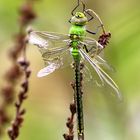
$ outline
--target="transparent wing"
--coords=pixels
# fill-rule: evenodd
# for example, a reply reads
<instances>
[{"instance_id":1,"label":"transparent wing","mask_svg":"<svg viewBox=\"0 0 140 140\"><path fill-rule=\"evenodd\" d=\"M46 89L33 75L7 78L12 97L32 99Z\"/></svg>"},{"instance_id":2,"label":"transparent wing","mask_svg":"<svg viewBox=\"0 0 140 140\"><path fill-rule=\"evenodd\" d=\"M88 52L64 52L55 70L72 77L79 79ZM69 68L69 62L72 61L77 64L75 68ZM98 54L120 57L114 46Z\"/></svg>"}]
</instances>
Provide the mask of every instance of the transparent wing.
<instances>
[{"instance_id":1,"label":"transparent wing","mask_svg":"<svg viewBox=\"0 0 140 140\"><path fill-rule=\"evenodd\" d=\"M41 32L37 31L33 31L29 33L28 38L28 42L31 44L36 45L41 53L44 63L46 67L42 69L38 72L38 77L42 77L47 75L53 72L57 69L61 67L64 63L66 59L65 60L66 55L69 53L69 46L70 40L68 35L61 34L57 33Z\"/></svg>"},{"instance_id":2,"label":"transparent wing","mask_svg":"<svg viewBox=\"0 0 140 140\"><path fill-rule=\"evenodd\" d=\"M81 44L85 47L80 47L83 48L84 52L87 52L85 53L89 55L87 56L90 56L92 58L96 58L101 51L103 50L103 46L96 41L95 39L87 37L85 37L82 42ZM104 83L103 80L99 73L99 70L97 69L96 68L93 64L95 70L99 77L103 86ZM84 55L83 58L85 59ZM86 71L85 73L87 73Z\"/></svg>"},{"instance_id":3,"label":"transparent wing","mask_svg":"<svg viewBox=\"0 0 140 140\"><path fill-rule=\"evenodd\" d=\"M103 53L104 47L94 39L93 38L85 37L82 43L86 48L85 50L85 48L83 49L87 52L90 57L95 59L96 63L103 66L108 69L112 71L114 71L114 69L110 64L109 65L107 61L103 59L103 55L104 51Z\"/></svg>"},{"instance_id":4,"label":"transparent wing","mask_svg":"<svg viewBox=\"0 0 140 140\"><path fill-rule=\"evenodd\" d=\"M65 34L56 33L43 31L32 31L28 33L28 42L31 44L36 45L41 48L54 48L61 45L62 46L64 46L69 45L70 41L70 39L69 35Z\"/></svg>"},{"instance_id":5,"label":"transparent wing","mask_svg":"<svg viewBox=\"0 0 140 140\"><path fill-rule=\"evenodd\" d=\"M46 76L51 73L53 72L60 67L60 65L55 63L50 63L48 66L40 70L37 75L38 77L42 77Z\"/></svg>"},{"instance_id":6,"label":"transparent wing","mask_svg":"<svg viewBox=\"0 0 140 140\"><path fill-rule=\"evenodd\" d=\"M95 59L94 62L95 60L97 64L112 72L115 72L115 68L111 65L104 59L99 55L98 55L93 59Z\"/></svg>"},{"instance_id":7,"label":"transparent wing","mask_svg":"<svg viewBox=\"0 0 140 140\"><path fill-rule=\"evenodd\" d=\"M82 57L88 61L94 69L98 75L102 83L106 82L107 84L113 88L116 92L115 92L120 100L122 99L121 94L120 94L118 86L116 84L110 76L98 65L96 61L89 56L86 52L83 51L85 50L80 49L79 51Z\"/></svg>"},{"instance_id":8,"label":"transparent wing","mask_svg":"<svg viewBox=\"0 0 140 140\"><path fill-rule=\"evenodd\" d=\"M87 83L91 81L93 77L92 76L92 75L90 71L84 62L84 68L82 69L84 80L85 83Z\"/></svg>"},{"instance_id":9,"label":"transparent wing","mask_svg":"<svg viewBox=\"0 0 140 140\"><path fill-rule=\"evenodd\" d=\"M55 71L55 70L60 68L69 61L67 61L67 56L70 60L70 56L69 52L70 53L69 49L65 46L66 47L57 48L49 50L47 49L41 48L40 51L42 55L43 60L46 67L39 71L37 76L40 77L46 76L51 73Z\"/></svg>"},{"instance_id":10,"label":"transparent wing","mask_svg":"<svg viewBox=\"0 0 140 140\"><path fill-rule=\"evenodd\" d=\"M93 58L94 57L102 51L104 47L94 39L93 38L85 37L81 43L82 44L84 45L84 49L85 49L89 56Z\"/></svg>"}]
</instances>

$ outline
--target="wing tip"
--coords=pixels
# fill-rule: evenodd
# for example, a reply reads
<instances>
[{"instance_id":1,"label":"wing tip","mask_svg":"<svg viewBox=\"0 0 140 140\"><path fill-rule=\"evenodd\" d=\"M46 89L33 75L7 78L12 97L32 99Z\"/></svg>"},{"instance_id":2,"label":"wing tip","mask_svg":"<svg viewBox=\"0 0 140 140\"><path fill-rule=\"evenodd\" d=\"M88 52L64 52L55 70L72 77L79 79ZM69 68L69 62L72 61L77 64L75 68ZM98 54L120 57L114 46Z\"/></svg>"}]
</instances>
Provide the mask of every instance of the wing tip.
<instances>
[{"instance_id":1,"label":"wing tip","mask_svg":"<svg viewBox=\"0 0 140 140\"><path fill-rule=\"evenodd\" d=\"M38 78L42 78L44 76L42 75L38 72L37 75Z\"/></svg>"},{"instance_id":2,"label":"wing tip","mask_svg":"<svg viewBox=\"0 0 140 140\"><path fill-rule=\"evenodd\" d=\"M37 73L37 77L40 78L41 78L48 75L50 73L46 72L46 68L48 67L46 67L42 69Z\"/></svg>"},{"instance_id":3,"label":"wing tip","mask_svg":"<svg viewBox=\"0 0 140 140\"><path fill-rule=\"evenodd\" d=\"M28 35L32 34L30 33L34 31L32 27L30 26L29 25L26 29L27 36Z\"/></svg>"}]
</instances>

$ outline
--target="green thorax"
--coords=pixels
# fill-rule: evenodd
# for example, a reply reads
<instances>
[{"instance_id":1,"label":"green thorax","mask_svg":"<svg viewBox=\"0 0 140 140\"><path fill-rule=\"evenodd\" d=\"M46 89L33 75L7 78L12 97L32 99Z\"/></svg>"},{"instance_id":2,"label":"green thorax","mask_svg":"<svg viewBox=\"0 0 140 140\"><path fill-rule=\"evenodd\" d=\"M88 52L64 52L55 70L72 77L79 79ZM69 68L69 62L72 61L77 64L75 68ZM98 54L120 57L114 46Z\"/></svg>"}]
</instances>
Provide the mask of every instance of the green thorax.
<instances>
[{"instance_id":1,"label":"green thorax","mask_svg":"<svg viewBox=\"0 0 140 140\"><path fill-rule=\"evenodd\" d=\"M86 33L85 26L73 25L72 25L69 31L69 34L72 35L78 36L79 41L80 40L84 37L85 37Z\"/></svg>"},{"instance_id":2,"label":"green thorax","mask_svg":"<svg viewBox=\"0 0 140 140\"><path fill-rule=\"evenodd\" d=\"M79 42L82 41L86 34L85 26L73 25L72 26L69 31L70 36L71 40L72 53L73 57L77 59L78 58L80 57L78 49L79 46L80 48L79 44L80 46Z\"/></svg>"}]
</instances>

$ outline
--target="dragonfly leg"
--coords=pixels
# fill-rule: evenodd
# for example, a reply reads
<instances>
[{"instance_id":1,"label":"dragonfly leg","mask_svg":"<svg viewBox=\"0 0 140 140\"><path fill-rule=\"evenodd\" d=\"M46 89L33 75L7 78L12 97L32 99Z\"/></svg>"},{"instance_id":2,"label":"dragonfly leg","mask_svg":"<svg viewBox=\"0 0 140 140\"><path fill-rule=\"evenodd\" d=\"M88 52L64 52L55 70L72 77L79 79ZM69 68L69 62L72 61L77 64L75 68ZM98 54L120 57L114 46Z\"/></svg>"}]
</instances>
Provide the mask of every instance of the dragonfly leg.
<instances>
[{"instance_id":1,"label":"dragonfly leg","mask_svg":"<svg viewBox=\"0 0 140 140\"><path fill-rule=\"evenodd\" d=\"M80 4L80 0L78 0L78 3L75 8L71 11L71 15L74 16L74 11L78 8Z\"/></svg>"},{"instance_id":2,"label":"dragonfly leg","mask_svg":"<svg viewBox=\"0 0 140 140\"><path fill-rule=\"evenodd\" d=\"M68 22L71 23L71 19L70 18Z\"/></svg>"},{"instance_id":3,"label":"dragonfly leg","mask_svg":"<svg viewBox=\"0 0 140 140\"><path fill-rule=\"evenodd\" d=\"M83 7L83 13L85 10L85 5L82 0L78 0L78 3L75 7L71 12L71 15L74 16L74 12L80 5L80 1L82 3Z\"/></svg>"},{"instance_id":4,"label":"dragonfly leg","mask_svg":"<svg viewBox=\"0 0 140 140\"><path fill-rule=\"evenodd\" d=\"M88 20L89 23L92 19L93 20L94 17L87 11L85 10L84 9L84 13L88 14L90 17Z\"/></svg>"},{"instance_id":5,"label":"dragonfly leg","mask_svg":"<svg viewBox=\"0 0 140 140\"><path fill-rule=\"evenodd\" d=\"M89 50L86 48L88 47L84 44L83 49L85 49L85 50L88 54Z\"/></svg>"},{"instance_id":6,"label":"dragonfly leg","mask_svg":"<svg viewBox=\"0 0 140 140\"><path fill-rule=\"evenodd\" d=\"M95 32L91 31L90 31L86 29L87 32L91 34L95 34L93 35L98 34L96 33L100 30L98 29L102 27L102 25L99 26L98 25Z\"/></svg>"}]
</instances>

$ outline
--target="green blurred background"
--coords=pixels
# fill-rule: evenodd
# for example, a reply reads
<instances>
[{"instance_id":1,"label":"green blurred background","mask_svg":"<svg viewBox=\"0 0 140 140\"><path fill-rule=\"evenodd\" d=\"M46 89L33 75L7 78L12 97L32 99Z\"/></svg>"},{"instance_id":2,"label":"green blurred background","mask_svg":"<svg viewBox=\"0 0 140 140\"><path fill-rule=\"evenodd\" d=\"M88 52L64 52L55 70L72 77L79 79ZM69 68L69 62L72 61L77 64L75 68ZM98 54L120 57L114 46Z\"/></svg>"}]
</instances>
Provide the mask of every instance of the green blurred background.
<instances>
[{"instance_id":1,"label":"green blurred background","mask_svg":"<svg viewBox=\"0 0 140 140\"><path fill-rule=\"evenodd\" d=\"M85 2L88 8L95 10L100 16L103 21L106 28L108 30L112 33L111 41L105 51L105 57L111 65L112 64L115 68L116 72L111 74L114 80L118 83L124 98L122 102L119 102L110 94L108 89L99 89L99 87L94 86L92 82L85 84L84 93L84 100L85 134L86 140L140 140L140 76L139 72L140 66L140 0L107 0L103 1L99 0L87 0ZM68 107L72 99L73 92L69 84L73 77L73 72L70 67L58 70L52 74L46 77L40 79L36 77L37 72L44 66L37 48L33 46L29 46L28 51L28 58L31 63L32 75L30 81L30 90L28 94L28 98L24 104L24 106L27 110L24 123L18 140L62 140L62 134L67 131L65 126L66 118L70 115ZM76 4L76 0L40 0L36 2L34 9L39 17L36 20L32 25L35 29L42 30L46 30L56 32L67 33L70 26L68 21L71 16L70 12ZM10 64L6 54L8 50L12 45L12 36L19 31L17 23L18 15L18 9L25 0L0 0L0 78L0 85L3 86L3 81L2 77L6 70ZM11 116L14 117L15 108L11 106ZM8 140L6 134L1 140Z\"/></svg>"}]
</instances>

